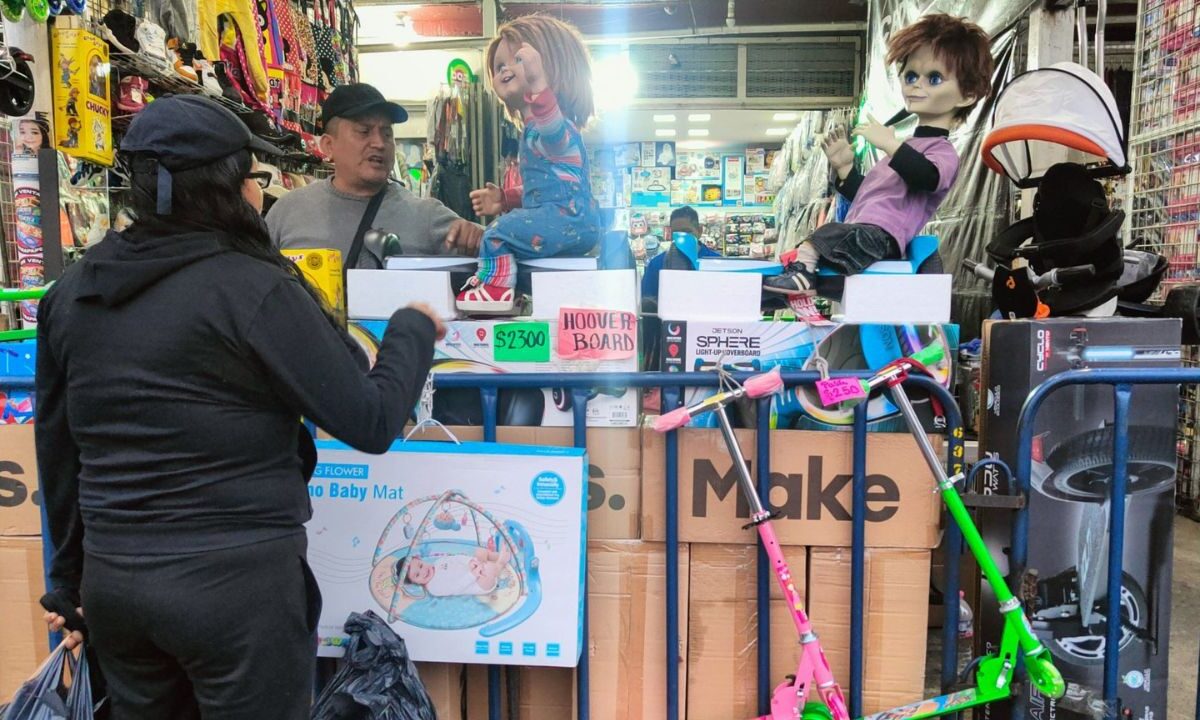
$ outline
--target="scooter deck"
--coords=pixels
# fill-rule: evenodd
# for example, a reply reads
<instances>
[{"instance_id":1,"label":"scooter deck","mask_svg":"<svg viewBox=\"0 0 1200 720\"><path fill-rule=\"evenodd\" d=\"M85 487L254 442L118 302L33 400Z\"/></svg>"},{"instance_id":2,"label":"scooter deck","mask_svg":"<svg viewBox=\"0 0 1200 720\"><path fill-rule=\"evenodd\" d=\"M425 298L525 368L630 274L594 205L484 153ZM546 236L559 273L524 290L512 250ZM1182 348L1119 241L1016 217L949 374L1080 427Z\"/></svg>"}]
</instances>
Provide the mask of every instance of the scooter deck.
<instances>
[{"instance_id":1,"label":"scooter deck","mask_svg":"<svg viewBox=\"0 0 1200 720\"><path fill-rule=\"evenodd\" d=\"M920 720L939 717L969 708L995 701L997 697L981 697L975 687L945 695L920 701L909 705L884 711L863 717L858 720Z\"/></svg>"}]
</instances>

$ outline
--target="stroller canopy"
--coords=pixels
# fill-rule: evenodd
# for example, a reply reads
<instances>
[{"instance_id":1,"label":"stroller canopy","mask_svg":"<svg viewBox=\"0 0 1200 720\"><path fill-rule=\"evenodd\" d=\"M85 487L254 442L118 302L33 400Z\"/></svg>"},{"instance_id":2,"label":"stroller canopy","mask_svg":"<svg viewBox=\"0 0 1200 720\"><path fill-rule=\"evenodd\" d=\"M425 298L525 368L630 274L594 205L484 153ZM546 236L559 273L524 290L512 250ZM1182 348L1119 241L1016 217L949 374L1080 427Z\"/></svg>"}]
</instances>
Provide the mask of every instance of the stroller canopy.
<instances>
[{"instance_id":1,"label":"stroller canopy","mask_svg":"<svg viewBox=\"0 0 1200 720\"><path fill-rule=\"evenodd\" d=\"M984 140L982 151L984 163L995 172L1006 176L1020 187L1034 187L1046 168L1034 167L1032 145L1043 143L1064 146L1107 161L1111 168L1126 171L1125 137L1115 99L1100 77L1085 67L1073 62L1061 62L1048 67L1029 71L1013 79L1001 92L995 106L992 128Z\"/></svg>"}]
</instances>

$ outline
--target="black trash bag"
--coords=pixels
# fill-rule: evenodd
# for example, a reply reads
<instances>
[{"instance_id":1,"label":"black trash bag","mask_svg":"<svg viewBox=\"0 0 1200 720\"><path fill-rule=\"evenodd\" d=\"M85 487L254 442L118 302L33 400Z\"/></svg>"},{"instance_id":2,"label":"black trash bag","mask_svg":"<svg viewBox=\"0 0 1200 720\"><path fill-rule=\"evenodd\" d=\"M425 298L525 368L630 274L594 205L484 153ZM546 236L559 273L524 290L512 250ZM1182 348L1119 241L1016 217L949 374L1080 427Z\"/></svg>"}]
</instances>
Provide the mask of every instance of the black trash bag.
<instances>
[{"instance_id":1,"label":"black trash bag","mask_svg":"<svg viewBox=\"0 0 1200 720\"><path fill-rule=\"evenodd\" d=\"M344 627L350 638L342 666L317 699L311 715L312 720L436 720L437 716L431 699L419 677L415 666L409 658L405 643L379 616L369 610L363 614L351 613Z\"/></svg>"}]
</instances>

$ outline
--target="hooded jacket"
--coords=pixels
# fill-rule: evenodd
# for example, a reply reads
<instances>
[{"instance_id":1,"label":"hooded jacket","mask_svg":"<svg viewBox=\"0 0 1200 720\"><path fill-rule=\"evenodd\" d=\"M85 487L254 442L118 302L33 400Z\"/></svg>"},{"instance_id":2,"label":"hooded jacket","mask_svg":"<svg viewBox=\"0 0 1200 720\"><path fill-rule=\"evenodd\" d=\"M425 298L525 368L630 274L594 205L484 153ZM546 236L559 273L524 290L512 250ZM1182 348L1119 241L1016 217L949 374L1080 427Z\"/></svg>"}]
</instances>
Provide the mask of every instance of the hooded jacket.
<instances>
[{"instance_id":1,"label":"hooded jacket","mask_svg":"<svg viewBox=\"0 0 1200 720\"><path fill-rule=\"evenodd\" d=\"M314 457L311 439L300 424L301 415L358 450L383 453L403 428L431 365L435 329L431 320L415 310L399 310L390 320L374 368L369 370L347 334L330 322L297 279L275 266L230 249L220 234L210 230L159 236L134 227L123 233L111 233L65 273L40 303L38 330L36 440L40 478L51 536L57 549L50 573L54 588L78 589L84 552L104 554L176 554L224 549L301 533L312 513L306 485Z\"/></svg>"}]
</instances>

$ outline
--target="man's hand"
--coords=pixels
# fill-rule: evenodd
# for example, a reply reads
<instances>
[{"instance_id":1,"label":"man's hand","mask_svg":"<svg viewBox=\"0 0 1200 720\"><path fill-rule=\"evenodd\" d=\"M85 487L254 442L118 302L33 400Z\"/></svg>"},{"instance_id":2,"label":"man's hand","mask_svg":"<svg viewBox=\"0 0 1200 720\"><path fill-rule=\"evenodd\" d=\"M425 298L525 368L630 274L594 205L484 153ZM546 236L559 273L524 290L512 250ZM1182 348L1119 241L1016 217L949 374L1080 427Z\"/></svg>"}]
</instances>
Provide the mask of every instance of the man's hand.
<instances>
[{"instance_id":1,"label":"man's hand","mask_svg":"<svg viewBox=\"0 0 1200 720\"><path fill-rule=\"evenodd\" d=\"M418 303L409 304L406 308L415 310L427 316L433 323L435 327L435 339L440 340L445 337L447 330L443 322L432 307L424 303Z\"/></svg>"},{"instance_id":2,"label":"man's hand","mask_svg":"<svg viewBox=\"0 0 1200 720\"><path fill-rule=\"evenodd\" d=\"M503 191L496 184L488 182L483 189L474 190L470 194L473 209L476 215L494 217L500 215L502 211Z\"/></svg>"},{"instance_id":3,"label":"man's hand","mask_svg":"<svg viewBox=\"0 0 1200 720\"><path fill-rule=\"evenodd\" d=\"M477 254L480 243L484 230L479 224L460 219L453 222L446 236L445 243L447 248L454 250L463 255L473 255Z\"/></svg>"},{"instance_id":4,"label":"man's hand","mask_svg":"<svg viewBox=\"0 0 1200 720\"><path fill-rule=\"evenodd\" d=\"M894 154L900 144L895 135L894 131L880 123L873 115L868 114L868 121L857 126L851 133L855 136L862 137L873 146L890 155Z\"/></svg>"},{"instance_id":5,"label":"man's hand","mask_svg":"<svg viewBox=\"0 0 1200 720\"><path fill-rule=\"evenodd\" d=\"M854 158L853 150L848 141L844 128L838 127L827 134L822 143L822 149L829 162L840 178L844 180L849 174L853 168Z\"/></svg>"},{"instance_id":6,"label":"man's hand","mask_svg":"<svg viewBox=\"0 0 1200 720\"><path fill-rule=\"evenodd\" d=\"M65 639L66 649L73 649L84 641L84 634L86 627L83 616L83 608L78 606L78 593L59 589L47 593L40 599L40 603L47 611L43 617L50 631L58 632L70 625L70 632Z\"/></svg>"},{"instance_id":7,"label":"man's hand","mask_svg":"<svg viewBox=\"0 0 1200 720\"><path fill-rule=\"evenodd\" d=\"M515 72L522 76L526 92L535 96L546 90L548 86L540 53L528 43L522 43L521 47L515 53Z\"/></svg>"}]
</instances>

